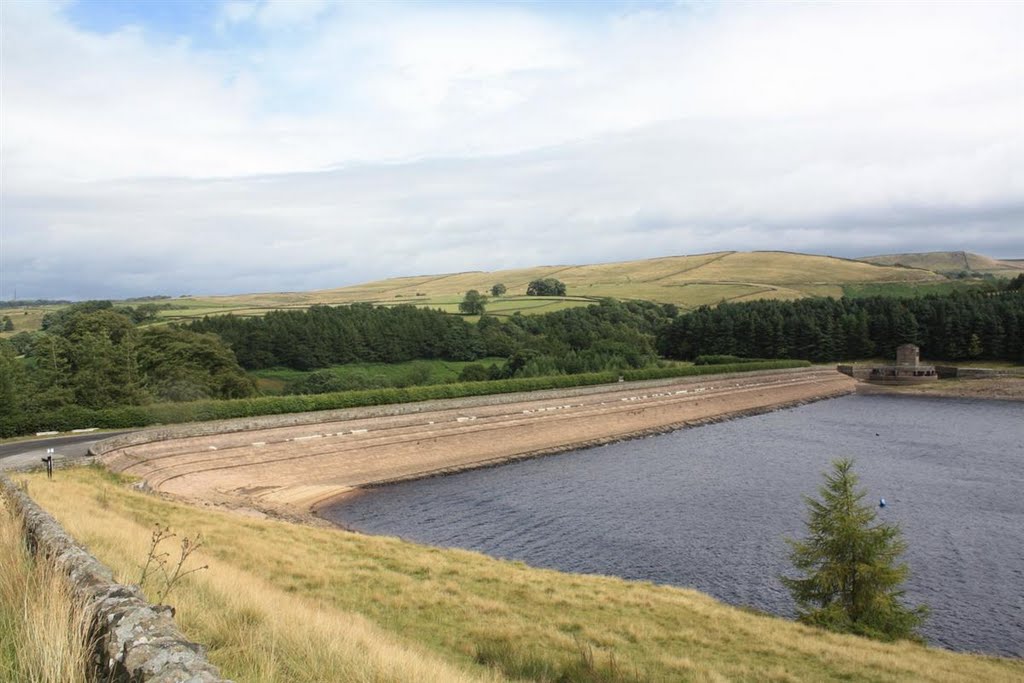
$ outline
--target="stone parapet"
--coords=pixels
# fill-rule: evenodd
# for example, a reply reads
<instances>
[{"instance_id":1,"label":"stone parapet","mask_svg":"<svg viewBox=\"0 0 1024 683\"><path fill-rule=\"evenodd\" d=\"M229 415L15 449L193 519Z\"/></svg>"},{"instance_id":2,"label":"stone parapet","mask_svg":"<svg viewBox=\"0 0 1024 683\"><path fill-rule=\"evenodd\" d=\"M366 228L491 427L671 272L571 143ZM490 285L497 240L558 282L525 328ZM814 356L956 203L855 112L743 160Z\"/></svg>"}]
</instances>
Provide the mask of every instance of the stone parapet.
<instances>
[{"instance_id":1,"label":"stone parapet","mask_svg":"<svg viewBox=\"0 0 1024 683\"><path fill-rule=\"evenodd\" d=\"M173 611L171 607L150 605L137 587L116 583L111 571L68 535L56 520L35 503L27 494L5 476L0 475L0 494L7 500L12 511L23 518L27 543L33 553L51 559L68 578L74 595L85 604L91 619L90 632L101 680L130 683L229 683L207 659L203 647L189 641L181 634L172 618Z\"/></svg>"},{"instance_id":2,"label":"stone parapet","mask_svg":"<svg viewBox=\"0 0 1024 683\"><path fill-rule=\"evenodd\" d=\"M983 379L997 377L1007 377L1020 376L1024 375L1024 368L1016 369L977 368L956 366L935 366L940 378Z\"/></svg>"}]
</instances>

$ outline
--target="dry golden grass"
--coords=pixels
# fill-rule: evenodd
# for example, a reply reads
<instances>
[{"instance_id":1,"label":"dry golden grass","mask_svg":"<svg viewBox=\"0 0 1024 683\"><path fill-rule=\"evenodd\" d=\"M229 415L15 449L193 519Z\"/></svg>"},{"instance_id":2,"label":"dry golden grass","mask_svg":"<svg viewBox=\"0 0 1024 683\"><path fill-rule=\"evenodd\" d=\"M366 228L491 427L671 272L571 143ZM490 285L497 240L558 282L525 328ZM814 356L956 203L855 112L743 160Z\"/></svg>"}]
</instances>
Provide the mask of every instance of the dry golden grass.
<instances>
[{"instance_id":1,"label":"dry golden grass","mask_svg":"<svg viewBox=\"0 0 1024 683\"><path fill-rule=\"evenodd\" d=\"M62 471L53 483L35 475L31 483L33 496L125 579L136 575L152 525L161 522L182 534L202 533L207 545L198 560L211 568L192 576L172 597L184 632L210 646L211 659L238 681L431 681L490 680L645 681L728 680L789 681L824 680L867 681L1007 681L1024 679L1022 662L951 653L910 644L886 644L821 632L783 620L731 608L695 591L594 576L571 575L488 558L477 553L424 547L403 541L245 517L173 503L126 489L112 476L94 468Z\"/></svg>"},{"instance_id":2,"label":"dry golden grass","mask_svg":"<svg viewBox=\"0 0 1024 683\"><path fill-rule=\"evenodd\" d=\"M172 504L125 491L91 468L61 472L55 482L36 476L30 485L33 497L55 515L66 529L112 569L120 582L136 583L147 553L154 520L165 519L176 533L187 535L203 534L206 547L194 555L185 569L207 564L210 568L190 575L174 589L167 601L177 606L179 624L186 636L210 646L210 659L220 667L223 675L241 681L276 682L372 682L435 681L439 683L501 680L485 669L470 673L467 666L448 662L415 642L382 629L363 616L295 590L276 570L270 574L277 584L268 583L265 573L254 569L264 563L278 571L288 563L284 555L257 549L265 543L261 531L303 530L278 523L252 521ZM229 538L237 533L250 537L241 556L235 559ZM315 568L314 548L304 549L302 561ZM291 550L278 544L286 535L274 536L269 545L286 554ZM333 590L345 591L343 577L338 576Z\"/></svg>"},{"instance_id":3,"label":"dry golden grass","mask_svg":"<svg viewBox=\"0 0 1024 683\"><path fill-rule=\"evenodd\" d=\"M862 262L831 257L783 252L734 252L685 274L686 280L729 281L760 283L780 285L805 285L889 281L922 281L942 278L932 273L877 265Z\"/></svg>"},{"instance_id":4,"label":"dry golden grass","mask_svg":"<svg viewBox=\"0 0 1024 683\"><path fill-rule=\"evenodd\" d=\"M242 315L282 306L307 306L313 303L339 304L360 301L438 306L454 305L469 288L486 293L494 283L506 284L508 297L524 296L529 282L537 278L553 277L563 281L573 296L639 299L675 304L688 308L725 301L752 300L761 298L790 299L813 295L842 296L842 284L871 282L938 281L940 276L925 271L891 267L829 257L779 252L720 252L689 256L676 256L634 261L576 266L557 265L489 272L480 271L395 278L335 289L298 293L255 294L178 300L183 310L168 313L173 315L234 308Z\"/></svg>"},{"instance_id":5,"label":"dry golden grass","mask_svg":"<svg viewBox=\"0 0 1024 683\"><path fill-rule=\"evenodd\" d=\"M622 298L643 298L636 294L636 289L661 290L686 283L768 285L837 283L875 281L910 281L940 279L932 274L829 257L779 252L723 252L694 256L678 256L636 261L578 266L553 266L492 272L477 272L409 279L405 278L372 283L373 290L384 295L397 291L392 284L430 296L459 293L470 288L485 290L495 282L504 282L511 295L524 294L528 281L541 277L554 277L564 282L572 294L590 294L582 289L613 289ZM330 292L344 293L348 288L343 288Z\"/></svg>"},{"instance_id":6,"label":"dry golden grass","mask_svg":"<svg viewBox=\"0 0 1024 683\"><path fill-rule=\"evenodd\" d=\"M0 309L0 320L5 316L10 317L14 326L14 331L0 331L0 338L8 338L24 331L34 331L41 328L42 319L44 315L52 311L60 308L60 306L47 306L45 307L9 308Z\"/></svg>"},{"instance_id":7,"label":"dry golden grass","mask_svg":"<svg viewBox=\"0 0 1024 683\"><path fill-rule=\"evenodd\" d=\"M24 683L85 683L88 663L86 613L82 604L74 600L63 576L51 562L32 558L24 546L22 524L0 503L0 681Z\"/></svg>"},{"instance_id":8,"label":"dry golden grass","mask_svg":"<svg viewBox=\"0 0 1024 683\"><path fill-rule=\"evenodd\" d=\"M277 292L224 296L186 297L167 300L173 308L160 311L160 321L179 321L226 313L245 316L262 315L271 310L286 308L305 308L314 304L332 305L361 302L439 307L454 313L465 292L473 288L485 294L499 281L507 286L507 297L492 302L493 313L510 314L519 309L523 314L540 313L589 303L584 300L567 301L562 305L534 306L525 296L529 281L553 276L566 284L570 297L636 299L675 304L687 309L729 301L747 301L759 299L794 299L810 296L842 296L844 284L941 281L943 276L924 270L888 266L832 257L780 252L722 252L590 265L555 265L487 272L481 271L393 278L334 289L300 292ZM24 323L36 330L43 311Z\"/></svg>"},{"instance_id":9,"label":"dry golden grass","mask_svg":"<svg viewBox=\"0 0 1024 683\"><path fill-rule=\"evenodd\" d=\"M1024 263L1012 261L1002 261L982 255L961 251L935 252L894 254L865 257L858 260L883 265L894 265L898 264L908 267L925 269L937 272L956 272L964 270L993 274L1006 277L1012 277L1024 271Z\"/></svg>"}]
</instances>

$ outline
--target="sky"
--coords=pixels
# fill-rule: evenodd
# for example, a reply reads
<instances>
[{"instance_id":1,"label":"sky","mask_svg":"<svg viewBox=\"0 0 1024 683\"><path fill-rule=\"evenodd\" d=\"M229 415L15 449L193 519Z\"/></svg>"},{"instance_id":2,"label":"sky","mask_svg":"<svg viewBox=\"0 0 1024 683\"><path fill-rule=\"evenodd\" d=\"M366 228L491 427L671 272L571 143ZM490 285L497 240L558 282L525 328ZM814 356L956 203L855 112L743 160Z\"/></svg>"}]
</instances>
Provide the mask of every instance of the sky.
<instances>
[{"instance_id":1,"label":"sky","mask_svg":"<svg viewBox=\"0 0 1024 683\"><path fill-rule=\"evenodd\" d=\"M325 289L394 276L559 264L580 264L728 250L784 250L846 256L965 249L1004 259L1024 256L1024 2L468 2L331 2L324 0L128 1L108 0L0 0L0 297L73 299Z\"/></svg>"}]
</instances>

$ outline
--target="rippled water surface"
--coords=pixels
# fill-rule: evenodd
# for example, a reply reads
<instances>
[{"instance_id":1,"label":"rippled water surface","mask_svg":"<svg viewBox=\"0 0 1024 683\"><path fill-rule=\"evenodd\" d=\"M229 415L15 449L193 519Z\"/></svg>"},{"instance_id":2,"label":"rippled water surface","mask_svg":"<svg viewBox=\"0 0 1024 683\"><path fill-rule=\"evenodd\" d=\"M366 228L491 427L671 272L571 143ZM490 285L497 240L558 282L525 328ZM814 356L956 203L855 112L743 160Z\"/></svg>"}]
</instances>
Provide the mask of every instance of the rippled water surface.
<instances>
[{"instance_id":1,"label":"rippled water surface","mask_svg":"<svg viewBox=\"0 0 1024 683\"><path fill-rule=\"evenodd\" d=\"M888 503L878 517L901 525L909 547L906 557L912 571L906 594L908 602L929 604L933 613L922 632L934 645L1024 657L1024 403L871 396L851 396L772 413L638 440L377 489L325 512L327 518L366 532L393 535L430 544L468 548L541 566L693 587L735 605L747 605L792 617L794 605L776 577L789 570L785 538L803 535L804 494L815 494L831 459L850 455L872 502L884 497Z\"/></svg>"}]
</instances>

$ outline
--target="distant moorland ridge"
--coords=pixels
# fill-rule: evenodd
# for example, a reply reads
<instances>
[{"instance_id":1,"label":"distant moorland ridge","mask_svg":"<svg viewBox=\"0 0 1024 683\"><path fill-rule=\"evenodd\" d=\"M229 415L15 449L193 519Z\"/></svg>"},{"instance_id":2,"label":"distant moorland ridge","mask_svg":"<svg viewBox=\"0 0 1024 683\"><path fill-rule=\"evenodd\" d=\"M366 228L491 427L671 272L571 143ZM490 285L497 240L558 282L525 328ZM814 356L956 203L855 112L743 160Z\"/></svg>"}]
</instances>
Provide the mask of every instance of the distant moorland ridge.
<instances>
[{"instance_id":1,"label":"distant moorland ridge","mask_svg":"<svg viewBox=\"0 0 1024 683\"><path fill-rule=\"evenodd\" d=\"M1024 259L1010 259L1000 260L965 251L893 254L863 257L858 260L879 265L889 265L923 269L943 274L976 273L1008 277L1012 277L1024 271Z\"/></svg>"},{"instance_id":2,"label":"distant moorland ridge","mask_svg":"<svg viewBox=\"0 0 1024 683\"><path fill-rule=\"evenodd\" d=\"M498 315L545 313L590 303L597 298L635 299L674 304L686 311L702 305L765 299L791 300L814 296L852 296L868 294L917 294L969 286L971 282L957 277L964 261L960 251L960 267L949 267L948 260L936 255L934 269L925 266L932 254L905 254L855 259L777 251L721 252L585 265L551 265L493 271L479 271L398 277L331 289L299 292L177 298L167 317L191 317L231 311L241 315L258 315L267 309L361 302L392 305L407 304L432 307L455 313L464 294L473 289L488 295L492 286L501 282L507 289L505 295L488 303L487 314ZM981 275L1010 277L1024 270L1024 263L1003 262L967 252L975 285ZM539 278L556 278L567 286L567 297L526 297L527 284ZM893 263L875 263L889 258Z\"/></svg>"},{"instance_id":3,"label":"distant moorland ridge","mask_svg":"<svg viewBox=\"0 0 1024 683\"><path fill-rule=\"evenodd\" d=\"M905 269L842 258L784 252L740 252L729 251L587 265L552 265L494 271L480 271L399 277L333 289L302 293L272 295L260 294L217 298L246 299L251 296L263 302L269 297L287 299L353 301L409 299L461 295L472 288L485 293L497 282L507 286L507 296L525 296L528 283L538 278L555 278L565 283L570 296L602 297L607 296L624 299L641 299L686 305L764 298L792 299L810 295L841 295L843 284L877 282L921 282L942 280L944 276L929 272L909 272Z\"/></svg>"},{"instance_id":4,"label":"distant moorland ridge","mask_svg":"<svg viewBox=\"0 0 1024 683\"><path fill-rule=\"evenodd\" d=\"M487 315L540 314L589 304L602 297L674 304L687 311L703 305L766 299L791 300L817 296L866 296L870 295L911 296L976 286L986 278L1011 277L1024 272L1024 261L1003 261L968 252L938 252L883 255L852 259L778 251L723 252L585 265L551 265L493 271L473 271L444 274L405 276L330 289L297 292L271 292L216 296L147 297L161 306L157 317L162 321L185 321L225 313L247 316L261 315L270 310L362 302L384 305L413 304L458 314L460 301L470 289L489 296L492 285L504 284L506 293L487 302ZM10 306L3 312L15 321L15 331L38 329L43 314L62 305L41 306L24 303L22 307ZM567 297L525 296L529 282L543 278L554 278L567 285Z\"/></svg>"}]
</instances>

